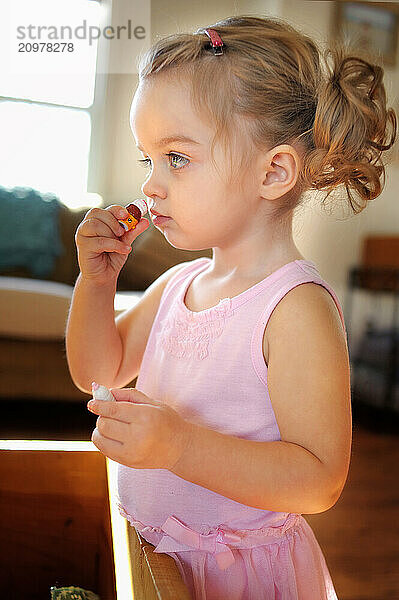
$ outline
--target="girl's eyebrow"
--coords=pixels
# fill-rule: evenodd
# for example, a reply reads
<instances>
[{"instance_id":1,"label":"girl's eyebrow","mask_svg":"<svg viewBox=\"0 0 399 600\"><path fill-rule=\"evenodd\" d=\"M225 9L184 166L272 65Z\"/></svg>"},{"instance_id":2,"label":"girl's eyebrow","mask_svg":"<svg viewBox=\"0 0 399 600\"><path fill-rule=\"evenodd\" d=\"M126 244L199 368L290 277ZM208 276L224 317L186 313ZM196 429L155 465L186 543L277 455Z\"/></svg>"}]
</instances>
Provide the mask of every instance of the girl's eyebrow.
<instances>
[{"instance_id":1,"label":"girl's eyebrow","mask_svg":"<svg viewBox=\"0 0 399 600\"><path fill-rule=\"evenodd\" d=\"M173 142L179 142L184 144L197 145L201 145L199 142L187 136L179 134L173 134L173 135L162 138L156 142L155 147L160 148L169 144ZM137 145L137 148L142 151L143 150L140 145Z\"/></svg>"}]
</instances>

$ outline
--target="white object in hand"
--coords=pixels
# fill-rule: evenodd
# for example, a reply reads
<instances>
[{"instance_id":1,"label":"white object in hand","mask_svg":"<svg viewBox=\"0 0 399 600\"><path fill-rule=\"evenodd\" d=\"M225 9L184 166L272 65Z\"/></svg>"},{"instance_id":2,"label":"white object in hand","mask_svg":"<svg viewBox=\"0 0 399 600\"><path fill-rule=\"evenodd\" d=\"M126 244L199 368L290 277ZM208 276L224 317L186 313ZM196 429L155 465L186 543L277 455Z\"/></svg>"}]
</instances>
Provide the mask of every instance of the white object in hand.
<instances>
[{"instance_id":1,"label":"white object in hand","mask_svg":"<svg viewBox=\"0 0 399 600\"><path fill-rule=\"evenodd\" d=\"M102 385L100 385L93 381L92 386L92 390L93 398L97 400L110 401L115 401L114 397L108 388Z\"/></svg>"}]
</instances>

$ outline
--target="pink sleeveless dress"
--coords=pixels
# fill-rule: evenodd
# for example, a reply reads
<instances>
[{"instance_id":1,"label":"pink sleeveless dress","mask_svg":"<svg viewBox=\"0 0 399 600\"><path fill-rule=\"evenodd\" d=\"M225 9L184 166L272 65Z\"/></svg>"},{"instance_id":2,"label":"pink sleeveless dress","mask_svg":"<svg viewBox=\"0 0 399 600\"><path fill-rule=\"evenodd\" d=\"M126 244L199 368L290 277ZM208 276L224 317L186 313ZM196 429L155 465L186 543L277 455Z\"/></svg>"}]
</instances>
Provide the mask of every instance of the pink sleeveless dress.
<instances>
[{"instance_id":1,"label":"pink sleeveless dress","mask_svg":"<svg viewBox=\"0 0 399 600\"><path fill-rule=\"evenodd\" d=\"M118 465L118 504L120 512L158 552L164 552L173 557L193 599L201 600L336 600L337 596L321 549L310 526L301 514L263 510L244 505L179 477L165 469L137 469ZM222 299L216 306L197 312L190 311L185 304L185 295L191 281L210 264L210 258L199 258L188 263L169 281L164 290L145 350L136 387L148 396L167 403L188 420L224 433L256 441L275 441L281 438L267 388L267 370L262 351L263 334L270 315L280 300L293 288L303 283L312 282L325 286L334 299L346 334L343 312L336 294L320 276L313 262L301 259L287 263L260 282L236 296Z\"/></svg>"}]
</instances>

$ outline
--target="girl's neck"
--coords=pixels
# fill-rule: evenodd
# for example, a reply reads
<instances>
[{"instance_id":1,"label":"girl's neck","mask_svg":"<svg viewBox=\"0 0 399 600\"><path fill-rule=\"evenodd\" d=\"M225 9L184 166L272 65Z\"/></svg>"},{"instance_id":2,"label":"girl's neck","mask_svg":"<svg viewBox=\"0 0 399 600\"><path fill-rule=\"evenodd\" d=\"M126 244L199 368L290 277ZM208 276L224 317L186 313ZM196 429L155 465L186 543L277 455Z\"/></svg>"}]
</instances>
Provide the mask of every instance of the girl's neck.
<instances>
[{"instance_id":1,"label":"girl's neck","mask_svg":"<svg viewBox=\"0 0 399 600\"><path fill-rule=\"evenodd\" d=\"M285 264L295 260L303 260L304 258L299 251L290 235L280 239L269 237L265 234L262 240L256 244L256 238L247 239L236 245L222 248L216 247L212 249L212 262L208 271L209 274L218 279L256 280L257 278L262 279L269 274Z\"/></svg>"},{"instance_id":2,"label":"girl's neck","mask_svg":"<svg viewBox=\"0 0 399 600\"><path fill-rule=\"evenodd\" d=\"M260 198L249 203L248 199L244 199L250 206L245 217L237 227L237 219L226 220L226 228L218 245L212 248L212 261L206 272L210 279L219 282L251 282L264 279L268 275L282 266L292 261L304 259L294 242L292 232L293 210L276 219L273 203Z\"/></svg>"}]
</instances>

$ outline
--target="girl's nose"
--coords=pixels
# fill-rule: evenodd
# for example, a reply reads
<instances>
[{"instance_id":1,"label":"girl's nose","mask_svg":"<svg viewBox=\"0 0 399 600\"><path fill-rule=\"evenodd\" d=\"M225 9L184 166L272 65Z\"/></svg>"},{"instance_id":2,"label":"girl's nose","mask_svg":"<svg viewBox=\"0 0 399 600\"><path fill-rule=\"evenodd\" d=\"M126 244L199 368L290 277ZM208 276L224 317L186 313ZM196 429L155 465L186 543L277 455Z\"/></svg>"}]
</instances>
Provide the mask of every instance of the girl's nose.
<instances>
[{"instance_id":1,"label":"girl's nose","mask_svg":"<svg viewBox=\"0 0 399 600\"><path fill-rule=\"evenodd\" d=\"M140 189L142 193L149 198L159 197L163 198L166 197L166 191L165 186L160 183L160 178L155 176L154 169Z\"/></svg>"}]
</instances>

